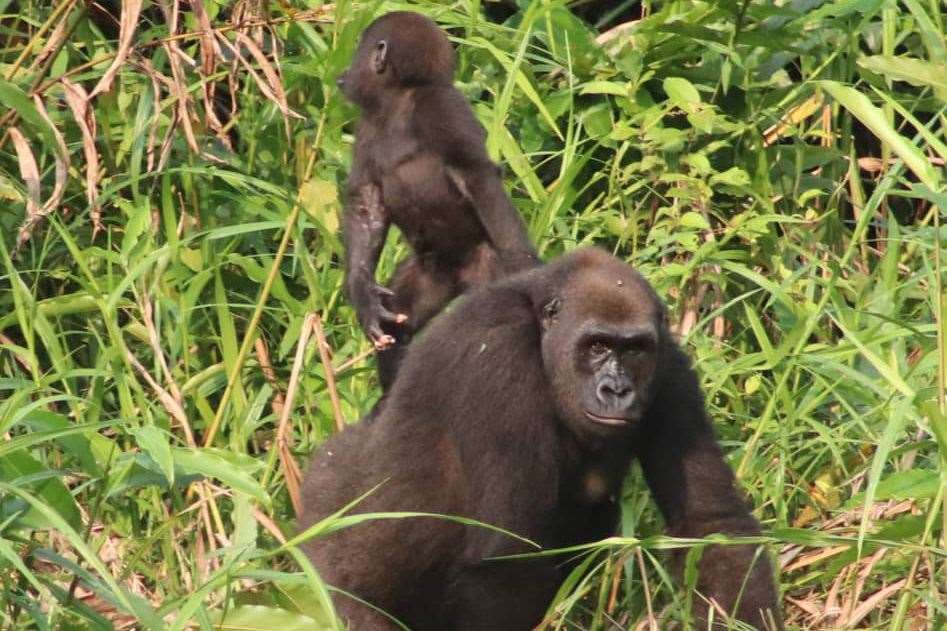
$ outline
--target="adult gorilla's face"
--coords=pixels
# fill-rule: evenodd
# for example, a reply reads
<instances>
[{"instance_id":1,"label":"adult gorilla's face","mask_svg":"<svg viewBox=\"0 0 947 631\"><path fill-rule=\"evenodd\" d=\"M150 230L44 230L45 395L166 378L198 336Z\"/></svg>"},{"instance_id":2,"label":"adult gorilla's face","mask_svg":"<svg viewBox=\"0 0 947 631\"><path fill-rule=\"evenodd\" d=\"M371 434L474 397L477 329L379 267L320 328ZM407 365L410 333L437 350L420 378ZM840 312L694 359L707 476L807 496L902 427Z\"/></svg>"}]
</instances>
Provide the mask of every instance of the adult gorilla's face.
<instances>
[{"instance_id":1,"label":"adult gorilla's face","mask_svg":"<svg viewBox=\"0 0 947 631\"><path fill-rule=\"evenodd\" d=\"M580 273L571 278L561 292L547 301L543 310L543 359L562 420L579 437L605 437L629 432L637 426L647 409L661 342L662 308L645 282L632 268L616 261L604 270L600 268L594 273Z\"/></svg>"}]
</instances>

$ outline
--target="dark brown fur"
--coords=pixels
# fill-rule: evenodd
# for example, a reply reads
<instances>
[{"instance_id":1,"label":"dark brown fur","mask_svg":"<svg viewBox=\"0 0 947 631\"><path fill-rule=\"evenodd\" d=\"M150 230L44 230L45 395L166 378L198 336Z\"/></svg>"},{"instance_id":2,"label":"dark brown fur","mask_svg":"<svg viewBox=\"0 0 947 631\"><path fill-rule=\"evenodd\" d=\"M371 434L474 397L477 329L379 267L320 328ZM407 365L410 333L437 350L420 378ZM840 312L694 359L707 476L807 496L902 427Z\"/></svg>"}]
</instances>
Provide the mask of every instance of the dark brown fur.
<instances>
[{"instance_id":1,"label":"dark brown fur","mask_svg":"<svg viewBox=\"0 0 947 631\"><path fill-rule=\"evenodd\" d=\"M453 87L454 51L445 34L428 18L412 12L392 12L377 19L364 31L352 66L339 80L343 93L363 111L356 135L353 166L348 180L344 230L346 249L346 289L363 329L379 349L379 370L383 388L389 388L407 342L427 321L458 294L538 262L522 220L505 193L498 169L486 155L483 131L465 98ZM414 253L399 266L388 289L377 285L374 271L390 225L398 226Z\"/></svg>"},{"instance_id":2,"label":"dark brown fur","mask_svg":"<svg viewBox=\"0 0 947 631\"><path fill-rule=\"evenodd\" d=\"M760 533L713 436L695 374L684 354L669 338L661 303L649 286L632 268L599 250L589 248L476 291L434 320L410 347L385 406L373 423L358 423L332 438L315 454L304 480L302 527L309 527L383 481L382 486L355 508L355 512L417 511L470 517L525 536L549 549L589 542L614 534L619 513L615 498L632 459L637 456L672 536L701 537L716 532L751 535ZM494 631L530 629L540 621L561 581L561 559L495 562L486 558L530 551L523 543L494 531L431 518L375 520L306 543L307 553L325 580L386 610L416 630L480 629ZM753 545L709 546L699 562L698 590L741 619L759 625L761 608L779 614L769 561L764 553L755 563ZM643 342L612 372L586 369L584 332L602 328L643 333ZM635 394L623 409L607 414L629 419L623 428L591 423L587 410L600 410L588 398L601 375L629 384ZM356 631L395 628L383 617L345 597L337 597L338 610ZM695 596L695 616L706 616L704 601ZM674 562L679 571L686 552L675 553Z\"/></svg>"}]
</instances>

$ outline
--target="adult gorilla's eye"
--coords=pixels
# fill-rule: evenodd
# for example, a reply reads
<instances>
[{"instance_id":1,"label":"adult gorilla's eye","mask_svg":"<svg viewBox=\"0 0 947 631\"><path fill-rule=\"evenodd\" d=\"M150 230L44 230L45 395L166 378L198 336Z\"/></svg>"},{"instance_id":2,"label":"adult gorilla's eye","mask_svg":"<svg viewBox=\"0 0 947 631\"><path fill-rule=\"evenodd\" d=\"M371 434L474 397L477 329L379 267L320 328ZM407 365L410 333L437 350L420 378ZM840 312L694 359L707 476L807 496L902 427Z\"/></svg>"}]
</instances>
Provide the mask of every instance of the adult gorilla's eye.
<instances>
[{"instance_id":1,"label":"adult gorilla's eye","mask_svg":"<svg viewBox=\"0 0 947 631\"><path fill-rule=\"evenodd\" d=\"M636 356L652 350L654 343L650 338L642 337L633 340L631 344L628 345L626 352L631 356Z\"/></svg>"},{"instance_id":2,"label":"adult gorilla's eye","mask_svg":"<svg viewBox=\"0 0 947 631\"><path fill-rule=\"evenodd\" d=\"M589 348L590 352L593 356L601 357L609 353L610 351L609 347L605 343L600 341L596 341L591 344Z\"/></svg>"}]
</instances>

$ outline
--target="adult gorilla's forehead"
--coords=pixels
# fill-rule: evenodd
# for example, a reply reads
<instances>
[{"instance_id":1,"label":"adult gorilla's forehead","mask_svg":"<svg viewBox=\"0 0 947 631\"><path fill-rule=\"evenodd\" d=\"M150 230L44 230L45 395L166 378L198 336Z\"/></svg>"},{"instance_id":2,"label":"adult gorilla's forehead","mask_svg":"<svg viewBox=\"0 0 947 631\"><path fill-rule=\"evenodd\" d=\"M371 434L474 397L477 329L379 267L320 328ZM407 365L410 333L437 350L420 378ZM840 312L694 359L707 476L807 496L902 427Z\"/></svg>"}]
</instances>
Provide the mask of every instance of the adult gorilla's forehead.
<instances>
[{"instance_id":1,"label":"adult gorilla's forehead","mask_svg":"<svg viewBox=\"0 0 947 631\"><path fill-rule=\"evenodd\" d=\"M570 278L562 295L565 308L582 317L618 325L637 325L654 323L659 318L660 308L649 285L634 269L613 259L619 265L605 265L583 268Z\"/></svg>"}]
</instances>

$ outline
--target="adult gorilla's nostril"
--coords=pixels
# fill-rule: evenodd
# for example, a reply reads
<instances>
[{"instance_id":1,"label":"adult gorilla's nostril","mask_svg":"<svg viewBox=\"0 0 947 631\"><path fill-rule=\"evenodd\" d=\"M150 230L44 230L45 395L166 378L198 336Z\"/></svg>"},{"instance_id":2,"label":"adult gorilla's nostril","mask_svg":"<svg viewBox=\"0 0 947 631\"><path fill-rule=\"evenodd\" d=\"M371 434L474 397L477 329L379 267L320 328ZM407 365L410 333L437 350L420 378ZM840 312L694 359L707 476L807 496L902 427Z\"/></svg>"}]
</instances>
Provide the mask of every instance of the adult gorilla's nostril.
<instances>
[{"instance_id":1,"label":"adult gorilla's nostril","mask_svg":"<svg viewBox=\"0 0 947 631\"><path fill-rule=\"evenodd\" d=\"M596 390L596 395L599 402L606 405L612 402L613 400L618 394L615 384L610 380L603 380L598 386Z\"/></svg>"},{"instance_id":2,"label":"adult gorilla's nostril","mask_svg":"<svg viewBox=\"0 0 947 631\"><path fill-rule=\"evenodd\" d=\"M607 379L601 382L596 389L596 395L599 402L605 405L615 405L616 403L620 406L624 404L629 403L634 393L630 383L617 383L613 380Z\"/></svg>"}]
</instances>

